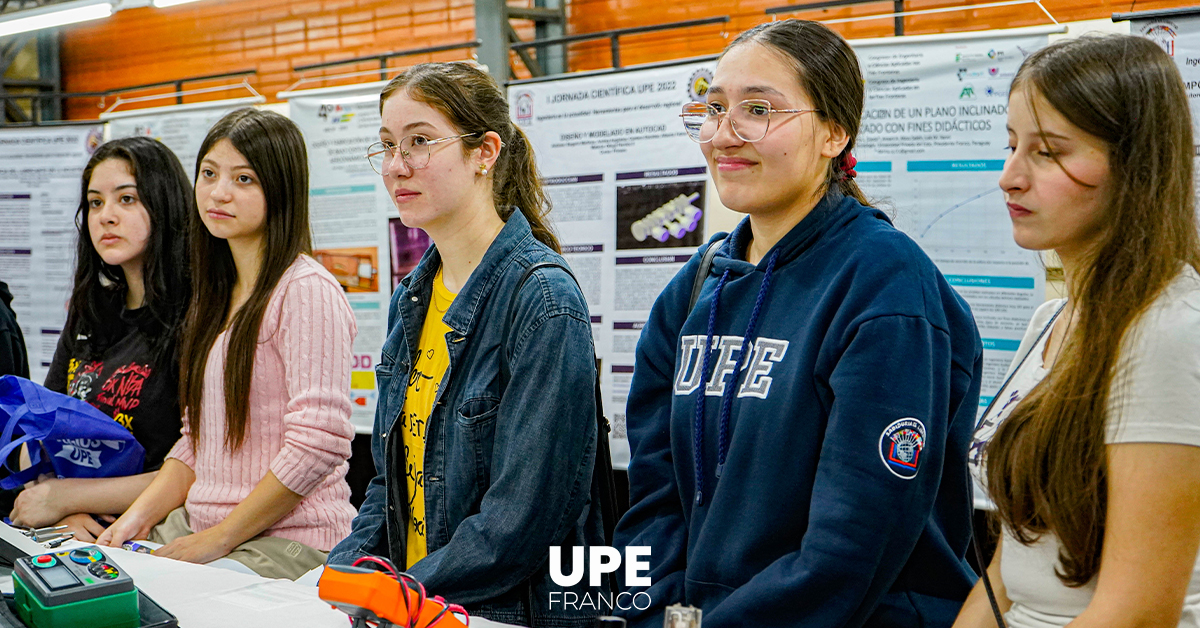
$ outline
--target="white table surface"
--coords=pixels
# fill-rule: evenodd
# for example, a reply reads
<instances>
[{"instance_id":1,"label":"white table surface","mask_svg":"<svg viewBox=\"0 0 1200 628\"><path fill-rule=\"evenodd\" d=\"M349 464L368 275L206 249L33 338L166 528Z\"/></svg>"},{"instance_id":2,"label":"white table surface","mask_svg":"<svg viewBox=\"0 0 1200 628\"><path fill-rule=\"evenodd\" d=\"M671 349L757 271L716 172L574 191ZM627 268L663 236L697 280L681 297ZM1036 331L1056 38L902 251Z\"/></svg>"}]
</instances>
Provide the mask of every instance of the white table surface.
<instances>
[{"instance_id":1,"label":"white table surface","mask_svg":"<svg viewBox=\"0 0 1200 628\"><path fill-rule=\"evenodd\" d=\"M316 587L283 580L275 580L213 567L182 562L114 548L102 548L114 563L129 574L140 589L178 619L181 628L275 627L349 628L347 616L319 599ZM91 545L72 541L54 550L45 549L10 527L0 523L0 537L29 554L36 554ZM509 625L474 617L469 620L472 628L504 628Z\"/></svg>"}]
</instances>

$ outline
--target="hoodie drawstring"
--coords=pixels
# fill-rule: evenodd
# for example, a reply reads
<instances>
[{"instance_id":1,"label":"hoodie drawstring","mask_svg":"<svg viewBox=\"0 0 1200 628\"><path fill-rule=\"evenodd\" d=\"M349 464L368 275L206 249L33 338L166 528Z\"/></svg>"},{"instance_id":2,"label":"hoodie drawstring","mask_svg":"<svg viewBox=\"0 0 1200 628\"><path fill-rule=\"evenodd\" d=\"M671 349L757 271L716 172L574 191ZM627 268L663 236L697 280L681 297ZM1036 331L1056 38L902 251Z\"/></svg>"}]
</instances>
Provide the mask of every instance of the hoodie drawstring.
<instances>
[{"instance_id":1,"label":"hoodie drawstring","mask_svg":"<svg viewBox=\"0 0 1200 628\"><path fill-rule=\"evenodd\" d=\"M779 252L775 250L770 256L743 339L742 345L738 350L732 382L723 390L719 426L718 462L715 476L720 479L728 451L728 426L733 400L743 366L756 331L760 313L770 290L772 276ZM728 280L729 271L725 270L718 282L710 308L701 379L695 409L694 434L696 490L695 503L699 507L704 501L703 447L704 437L704 406L706 395L706 381L711 376L710 369L715 325L721 294Z\"/></svg>"},{"instance_id":2,"label":"hoodie drawstring","mask_svg":"<svg viewBox=\"0 0 1200 628\"><path fill-rule=\"evenodd\" d=\"M703 503L704 476L703 472L704 410L706 380L710 369L712 344L720 298L724 287L728 279L730 271L726 270L719 279L710 308L705 344L703 350L702 374L698 388L699 394L695 404L694 419L694 444L695 452L694 459L696 483L695 501L697 506Z\"/></svg>"}]
</instances>

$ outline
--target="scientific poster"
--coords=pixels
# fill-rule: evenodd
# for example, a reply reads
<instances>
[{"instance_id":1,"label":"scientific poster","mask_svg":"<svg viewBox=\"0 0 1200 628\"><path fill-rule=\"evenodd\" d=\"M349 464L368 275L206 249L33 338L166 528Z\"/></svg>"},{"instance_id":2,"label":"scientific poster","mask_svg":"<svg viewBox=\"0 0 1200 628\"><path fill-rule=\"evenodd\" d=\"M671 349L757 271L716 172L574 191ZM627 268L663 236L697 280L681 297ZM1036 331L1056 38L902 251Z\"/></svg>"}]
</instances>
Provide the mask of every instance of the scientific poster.
<instances>
[{"instance_id":1,"label":"scientific poster","mask_svg":"<svg viewBox=\"0 0 1200 628\"><path fill-rule=\"evenodd\" d=\"M1009 85L1023 58L1047 43L1046 35L855 45L867 86L863 121L856 149L858 181L868 197L893 216L895 224L917 242L970 305L985 346L981 412L1000 385L1034 311L1045 299L1045 272L1035 253L1018 248L1012 239L1011 224L998 181L1004 166L1008 141L1006 127Z\"/></svg>"},{"instance_id":2,"label":"scientific poster","mask_svg":"<svg viewBox=\"0 0 1200 628\"><path fill-rule=\"evenodd\" d=\"M380 116L378 106L381 84L375 83L340 89L290 93L290 117L304 132L310 167L310 188L309 207L314 243L314 258L333 274L345 291L354 312L358 329L352 363L352 421L357 432L369 434L373 425L377 398L374 367L379 363L381 349L386 338L388 307L393 288L416 264L430 243L423 231L404 227L380 177L366 160L367 148L379 139Z\"/></svg>"},{"instance_id":3,"label":"scientific poster","mask_svg":"<svg viewBox=\"0 0 1200 628\"><path fill-rule=\"evenodd\" d=\"M705 240L705 223L707 170L700 147L685 135L678 116L684 103L702 99L712 75L713 62L706 61L594 76L572 77L509 86L511 116L529 137L554 208L549 216L562 242L565 255L588 300L600 369L605 412L612 424L611 443L615 467L626 468L630 456L625 425L625 405L632 376L636 344L656 297Z\"/></svg>"},{"instance_id":4,"label":"scientific poster","mask_svg":"<svg viewBox=\"0 0 1200 628\"><path fill-rule=\"evenodd\" d=\"M102 141L101 126L89 125L0 130L0 280L8 284L14 296L12 305L27 346L31 379L39 384L44 380L65 321L73 282L77 236L75 222L81 191L81 174L91 155Z\"/></svg>"},{"instance_id":5,"label":"scientific poster","mask_svg":"<svg viewBox=\"0 0 1200 628\"><path fill-rule=\"evenodd\" d=\"M1193 125L1193 140L1196 144L1196 161L1193 175L1196 179L1196 193L1200 199L1200 13L1178 17L1132 20L1130 32L1147 38L1160 45L1175 62L1182 77L1188 97Z\"/></svg>"}]
</instances>

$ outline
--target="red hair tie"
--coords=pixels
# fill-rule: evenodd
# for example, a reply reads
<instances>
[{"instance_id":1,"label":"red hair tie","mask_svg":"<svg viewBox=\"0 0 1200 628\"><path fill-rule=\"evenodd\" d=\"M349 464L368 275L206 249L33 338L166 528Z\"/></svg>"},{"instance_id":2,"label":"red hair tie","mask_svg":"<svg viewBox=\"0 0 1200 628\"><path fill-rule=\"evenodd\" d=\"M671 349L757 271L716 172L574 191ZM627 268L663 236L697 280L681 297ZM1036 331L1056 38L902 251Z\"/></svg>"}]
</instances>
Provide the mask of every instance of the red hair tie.
<instances>
[{"instance_id":1,"label":"red hair tie","mask_svg":"<svg viewBox=\"0 0 1200 628\"><path fill-rule=\"evenodd\" d=\"M857 176L857 172L854 169L858 162L851 153L847 152L844 157L840 168L843 173L845 178L849 178L853 179Z\"/></svg>"}]
</instances>

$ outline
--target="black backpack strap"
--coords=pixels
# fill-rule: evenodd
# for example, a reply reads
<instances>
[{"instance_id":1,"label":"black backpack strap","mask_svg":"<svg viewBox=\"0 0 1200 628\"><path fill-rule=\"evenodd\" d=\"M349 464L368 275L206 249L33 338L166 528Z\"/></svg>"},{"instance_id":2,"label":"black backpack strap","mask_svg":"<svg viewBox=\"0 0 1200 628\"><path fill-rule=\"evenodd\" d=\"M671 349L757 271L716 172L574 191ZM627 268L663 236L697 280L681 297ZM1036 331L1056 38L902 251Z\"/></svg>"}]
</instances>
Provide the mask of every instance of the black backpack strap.
<instances>
[{"instance_id":1,"label":"black backpack strap","mask_svg":"<svg viewBox=\"0 0 1200 628\"><path fill-rule=\"evenodd\" d=\"M595 393L597 432L597 442L593 479L599 486L599 499L606 545L611 546L617 521L617 508L616 489L608 436L611 430L610 423L604 415L599 373L597 369L595 385ZM512 293L505 321L503 343L500 349L501 373L501 381L506 386L510 374L506 349L512 323L516 313L517 297L526 282L535 271L550 268L558 268L566 272L578 286L577 280L569 268L557 262L538 262L525 269ZM615 577L609 580L615 586Z\"/></svg>"},{"instance_id":2,"label":"black backpack strap","mask_svg":"<svg viewBox=\"0 0 1200 628\"><path fill-rule=\"evenodd\" d=\"M714 258L718 250L724 243L727 238L722 238L711 243L702 256L700 264L694 279L688 307L689 313L694 307L698 300L708 275Z\"/></svg>"}]
</instances>

